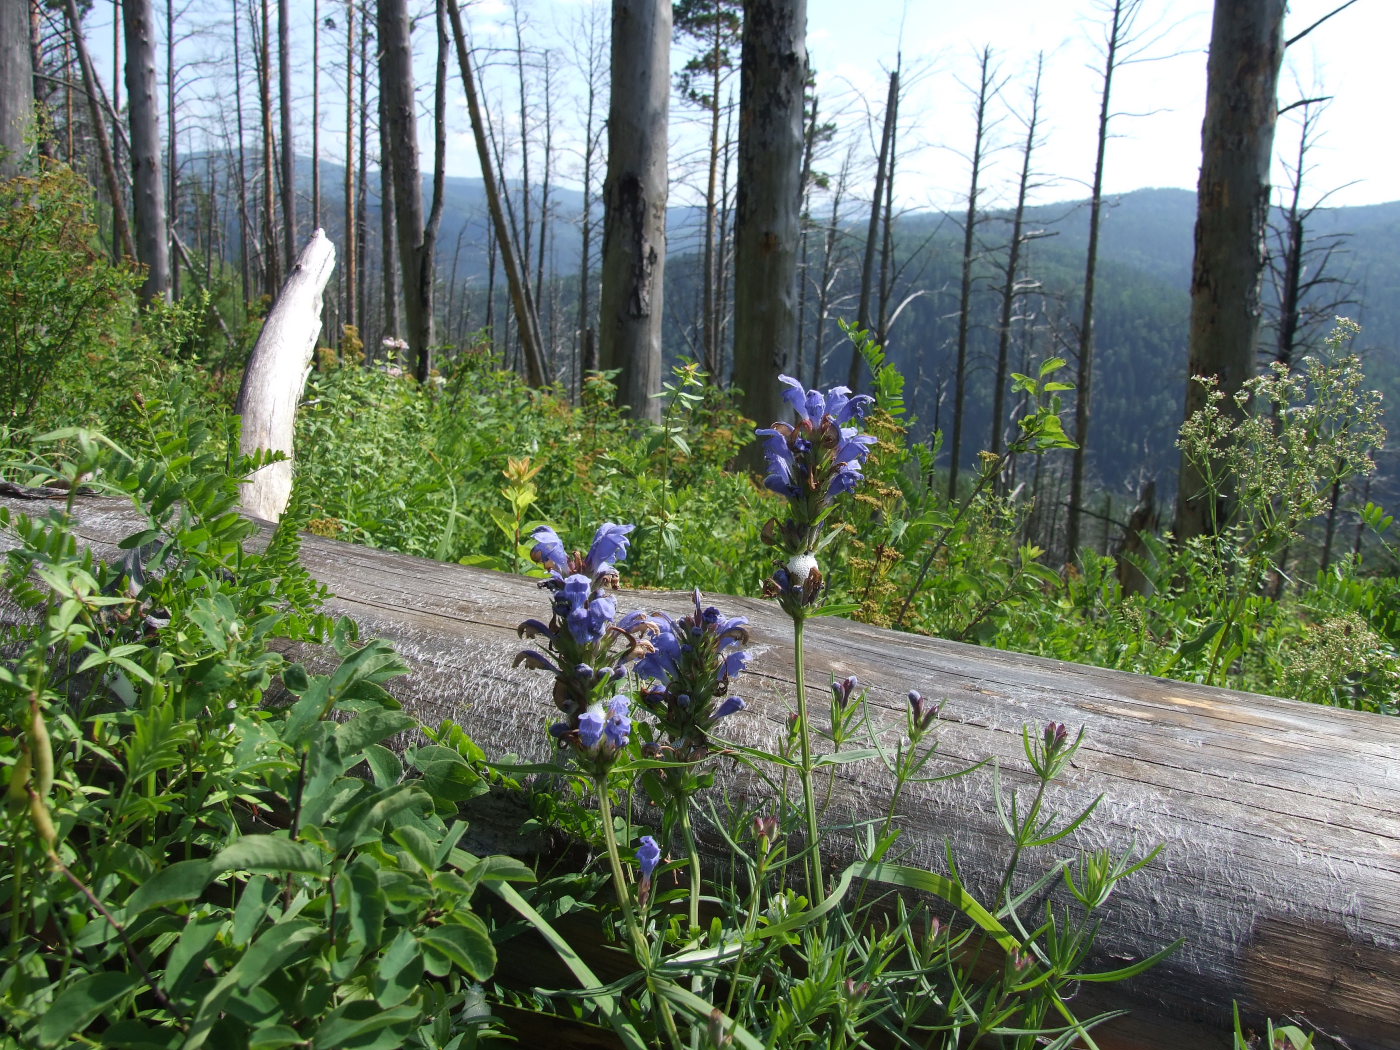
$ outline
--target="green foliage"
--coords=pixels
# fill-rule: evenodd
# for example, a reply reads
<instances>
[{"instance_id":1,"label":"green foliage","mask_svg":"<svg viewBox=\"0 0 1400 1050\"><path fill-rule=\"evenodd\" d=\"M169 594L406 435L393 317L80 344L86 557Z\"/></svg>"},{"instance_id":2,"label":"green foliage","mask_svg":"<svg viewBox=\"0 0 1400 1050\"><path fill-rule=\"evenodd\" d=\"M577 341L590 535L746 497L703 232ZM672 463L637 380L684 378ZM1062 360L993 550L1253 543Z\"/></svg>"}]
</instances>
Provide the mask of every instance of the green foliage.
<instances>
[{"instance_id":1,"label":"green foliage","mask_svg":"<svg viewBox=\"0 0 1400 1050\"><path fill-rule=\"evenodd\" d=\"M79 546L68 513L0 518L15 547L6 557L2 585L31 616L13 661L0 670L0 709L9 731L0 740L0 772L7 784L7 812L0 828L0 905L8 930L0 989L0 1045L438 1047L471 1045L485 1019L478 984L494 973L495 951L488 925L471 907L477 887L531 875L513 861L474 858L457 847L466 826L455 818L460 801L486 789L482 777L458 751L430 744L391 751L383 742L418 725L383 688L407 667L382 641L358 645L353 624L318 613L321 590L298 563L296 530L305 523L297 499L262 554L249 547L255 528L235 510L241 478L263 461L228 456L228 433L205 425L203 411L179 403L142 410L148 449L133 454L88 431L56 432L39 443L49 454L12 468L28 478L80 479L137 506L147 523L119 545L126 556L107 563ZM324 673L288 661L271 643L277 638L332 643L336 655Z\"/></svg>"},{"instance_id":2,"label":"green foliage","mask_svg":"<svg viewBox=\"0 0 1400 1050\"><path fill-rule=\"evenodd\" d=\"M65 392L101 390L107 377L102 374L113 359L110 348L113 323L128 306L138 280L133 273L113 267L96 249L89 188L78 176L61 167L36 178L16 178L0 185L0 333L0 421L19 427L62 410Z\"/></svg>"}]
</instances>

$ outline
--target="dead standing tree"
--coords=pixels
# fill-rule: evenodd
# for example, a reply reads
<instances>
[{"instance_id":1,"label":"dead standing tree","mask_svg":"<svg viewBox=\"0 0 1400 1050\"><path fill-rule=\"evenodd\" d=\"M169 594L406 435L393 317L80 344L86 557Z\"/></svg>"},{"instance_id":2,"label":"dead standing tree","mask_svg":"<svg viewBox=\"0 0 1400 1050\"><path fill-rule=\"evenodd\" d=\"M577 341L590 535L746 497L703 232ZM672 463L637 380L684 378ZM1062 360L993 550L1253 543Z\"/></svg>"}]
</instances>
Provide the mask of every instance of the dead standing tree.
<instances>
[{"instance_id":1,"label":"dead standing tree","mask_svg":"<svg viewBox=\"0 0 1400 1050\"><path fill-rule=\"evenodd\" d=\"M600 316L600 362L603 369L622 369L617 388L618 403L630 409L633 419L659 420L661 404L653 395L661 390L661 329L666 246L667 138L670 84L669 59L672 30L671 5L650 0L613 0L611 77Z\"/></svg>"},{"instance_id":2,"label":"dead standing tree","mask_svg":"<svg viewBox=\"0 0 1400 1050\"><path fill-rule=\"evenodd\" d=\"M1079 545L1091 417L1094 343L1094 311L1099 239L1103 204L1102 192L1106 150L1112 111L1111 104L1114 76L1122 65L1141 60L1146 47L1137 34L1136 23L1142 9L1142 0L1105 0L1107 20L1103 45L1102 88L1100 98L1095 166L1091 186L1089 225L1077 350L1074 439L1077 444L1072 457L1066 548L1066 557L1072 560Z\"/></svg>"},{"instance_id":3,"label":"dead standing tree","mask_svg":"<svg viewBox=\"0 0 1400 1050\"><path fill-rule=\"evenodd\" d=\"M796 359L797 305L797 262L800 238L801 173L804 150L804 93L808 70L806 46L806 0L752 0L745 7L741 57L741 91L735 238L735 379L743 391L742 410L747 417L765 422L783 417L784 407L778 375L791 372ZM759 444L753 443L751 453L757 463Z\"/></svg>"},{"instance_id":4,"label":"dead standing tree","mask_svg":"<svg viewBox=\"0 0 1400 1050\"><path fill-rule=\"evenodd\" d=\"M409 19L406 0L379 0L377 8L380 84L386 138L391 154L393 208L405 312L405 328L415 377L425 383L431 369L431 355L435 337L434 298L436 237L442 209L442 179L437 170L443 162L442 149L436 150L434 187L437 194L430 214L424 219ZM442 4L438 2L436 19L439 68L446 48ZM441 142L444 88L440 76L435 107L435 137Z\"/></svg>"},{"instance_id":5,"label":"dead standing tree","mask_svg":"<svg viewBox=\"0 0 1400 1050\"><path fill-rule=\"evenodd\" d=\"M1236 411L1233 396L1254 373L1259 328L1264 236L1270 200L1269 177L1277 112L1277 82L1284 49L1285 0L1263 0L1249 4L1218 3L1215 9L1207 71L1206 111L1202 133L1203 160L1198 187L1198 209L1192 279L1186 419L1204 406L1209 390L1191 376L1217 376L1227 411ZM1184 456L1180 474L1175 531L1178 541L1212 533L1230 514L1227 496L1210 492L1199 468Z\"/></svg>"},{"instance_id":6,"label":"dead standing tree","mask_svg":"<svg viewBox=\"0 0 1400 1050\"><path fill-rule=\"evenodd\" d=\"M446 8L468 105L470 119L494 233L494 243L501 256L516 317L527 383L538 388L550 382L541 342L538 320L531 291L501 199L499 181L487 134L486 116L482 107L474 69L457 0L446 0Z\"/></svg>"},{"instance_id":7,"label":"dead standing tree","mask_svg":"<svg viewBox=\"0 0 1400 1050\"><path fill-rule=\"evenodd\" d=\"M956 500L962 447L963 420L968 378L968 356L972 309L976 230L979 220L980 181L988 145L987 136L993 124L988 115L988 105L998 95L1005 83L992 63L991 47L984 47L978 57L978 79L975 94L975 131L970 163L970 182L963 228L962 257L960 263L960 288L954 387L954 399L948 487L948 500Z\"/></svg>"},{"instance_id":8,"label":"dead standing tree","mask_svg":"<svg viewBox=\"0 0 1400 1050\"><path fill-rule=\"evenodd\" d=\"M170 287L170 259L167 235L164 186L162 173L159 110L157 97L155 55L155 32L151 0L125 0L123 7L124 39L127 53L126 72L134 197L134 221L137 258L148 270L141 291L142 301L148 304L159 298L168 298Z\"/></svg>"}]
</instances>

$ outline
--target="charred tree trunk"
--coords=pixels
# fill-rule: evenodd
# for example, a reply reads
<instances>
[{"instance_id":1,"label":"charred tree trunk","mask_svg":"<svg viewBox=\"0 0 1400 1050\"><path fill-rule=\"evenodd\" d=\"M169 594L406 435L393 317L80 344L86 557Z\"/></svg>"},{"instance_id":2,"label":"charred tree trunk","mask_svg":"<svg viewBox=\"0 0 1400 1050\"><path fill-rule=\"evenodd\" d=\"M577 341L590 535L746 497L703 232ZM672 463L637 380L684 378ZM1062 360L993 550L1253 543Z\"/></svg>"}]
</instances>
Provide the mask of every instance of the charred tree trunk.
<instances>
[{"instance_id":1,"label":"charred tree trunk","mask_svg":"<svg viewBox=\"0 0 1400 1050\"><path fill-rule=\"evenodd\" d=\"M407 0L377 0L381 113L385 124L383 141L392 158L392 185L398 253L403 291L405 333L414 373L420 382L426 382L431 366L431 350L434 339L433 295L434 271L425 221L420 173L411 43Z\"/></svg>"},{"instance_id":2,"label":"charred tree trunk","mask_svg":"<svg viewBox=\"0 0 1400 1050\"><path fill-rule=\"evenodd\" d=\"M607 171L604 188L604 226L600 305L600 361L603 369L622 369L617 386L618 404L629 409L634 419L660 420L661 360L661 329L666 248L667 160L672 14L670 5L646 0L612 0L611 98L609 111Z\"/></svg>"},{"instance_id":3,"label":"charred tree trunk","mask_svg":"<svg viewBox=\"0 0 1400 1050\"><path fill-rule=\"evenodd\" d=\"M1277 112L1277 81L1282 59L1285 0L1260 0L1251 4L1216 4L1207 72L1206 112L1202 133L1203 161L1199 181L1193 269L1186 418L1204 406L1207 390L1189 377L1201 375L1217 377L1227 411L1235 411L1233 396L1254 373L1260 318L1260 289L1264 265L1263 249L1270 197L1269 177ZM1229 498L1211 499L1199 469L1183 457L1174 530L1178 540L1211 533L1230 517Z\"/></svg>"},{"instance_id":4,"label":"charred tree trunk","mask_svg":"<svg viewBox=\"0 0 1400 1050\"><path fill-rule=\"evenodd\" d=\"M127 54L126 72L135 210L134 220L137 258L148 270L141 291L142 302L149 304L160 298L168 298L170 289L170 265L161 159L160 127L155 56L155 35L151 0L125 0L123 7L124 36Z\"/></svg>"},{"instance_id":5,"label":"charred tree trunk","mask_svg":"<svg viewBox=\"0 0 1400 1050\"><path fill-rule=\"evenodd\" d=\"M743 391L742 412L763 425L786 416L778 375L790 372L796 359L797 254L800 237L801 170L804 140L804 93L808 71L806 45L806 0L753 0L745 6L740 69L741 94L735 234L735 375ZM758 464L759 445L749 445L750 463Z\"/></svg>"},{"instance_id":6,"label":"charred tree trunk","mask_svg":"<svg viewBox=\"0 0 1400 1050\"><path fill-rule=\"evenodd\" d=\"M295 260L297 240L295 155L292 119L292 99L290 41L290 0L277 0L278 14L278 28L279 107L281 148L281 197L283 220L283 266L289 272Z\"/></svg>"}]
</instances>

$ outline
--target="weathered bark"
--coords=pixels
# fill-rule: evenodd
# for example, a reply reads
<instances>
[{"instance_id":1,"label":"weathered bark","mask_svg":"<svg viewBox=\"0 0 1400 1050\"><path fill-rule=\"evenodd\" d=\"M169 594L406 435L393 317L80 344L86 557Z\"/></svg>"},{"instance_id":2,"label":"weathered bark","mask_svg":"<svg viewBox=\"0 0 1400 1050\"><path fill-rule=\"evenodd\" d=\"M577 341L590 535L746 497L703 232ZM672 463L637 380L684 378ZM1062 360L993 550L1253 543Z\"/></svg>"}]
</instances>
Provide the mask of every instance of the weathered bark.
<instances>
[{"instance_id":1,"label":"weathered bark","mask_svg":"<svg viewBox=\"0 0 1400 1050\"><path fill-rule=\"evenodd\" d=\"M742 412L762 425L787 416L777 375L790 372L796 359L797 258L800 236L800 178L803 150L803 101L808 69L805 41L807 0L754 0L745 7L741 57L741 86L735 238L734 306L736 383L743 389ZM749 447L750 461L756 464L759 446L756 442Z\"/></svg>"},{"instance_id":2,"label":"weathered bark","mask_svg":"<svg viewBox=\"0 0 1400 1050\"><path fill-rule=\"evenodd\" d=\"M528 282L502 204L496 170L486 133L486 125L457 0L447 0L447 8L480 165L497 247L501 257L518 326L527 383L535 387L544 386L549 380L539 333L538 318ZM494 309L488 295L488 316Z\"/></svg>"},{"instance_id":3,"label":"weathered bark","mask_svg":"<svg viewBox=\"0 0 1400 1050\"><path fill-rule=\"evenodd\" d=\"M1052 860L1082 849L1142 853L1161 842L1162 856L1116 886L1096 947L1098 964L1116 968L1184 936L1185 946L1142 977L1122 985L1084 985L1072 1005L1080 1017L1109 1006L1133 1012L1092 1032L1102 1050L1227 1050L1232 1000L1253 1026L1263 1017L1298 1017L1343 1039L1351 1050L1393 1050L1400 1042L1400 820L1394 803L1393 758L1400 749L1400 720L984 649L823 617L805 628L808 682L853 674L870 687L871 731L892 749L906 730L904 691L911 685L945 701L935 775L990 757L998 762L959 779L914 786L901 807L905 862L945 871L948 845L972 894L993 898L1009 851L993 793L1033 789L1022 749L1022 726L1059 722L1086 729L1085 743L1046 803L1061 814L1073 814L1102 796L1095 813L1075 835L1050 850ZM491 757L514 753L529 761L547 757L548 677L512 667L518 623L545 608L535 580L413 558L307 536L303 563L334 592L328 611L357 619L364 634L392 640L415 670L389 686L411 712L433 726L448 717L460 723ZM750 707L729 730L742 742L776 751L786 732L794 679L790 624L771 602L714 597L729 615L747 615L757 658L743 685ZM828 827L880 817L888 805L889 780L877 761L834 766ZM80 532L111 558L117 541L145 527L144 519L111 501L79 498ZM716 759L732 800L767 809L772 790L737 764ZM618 607L682 611L691 596L677 592L622 592ZM833 832L822 849L832 864L851 858L851 838ZM33 510L15 500L0 500L14 510Z\"/></svg>"},{"instance_id":4,"label":"weathered bark","mask_svg":"<svg viewBox=\"0 0 1400 1050\"><path fill-rule=\"evenodd\" d=\"M127 52L125 74L128 98L134 199L134 221L137 258L148 270L140 295L145 304L169 296L170 266L161 160L160 126L155 61L155 36L151 0L123 0L124 37Z\"/></svg>"},{"instance_id":5,"label":"weathered bark","mask_svg":"<svg viewBox=\"0 0 1400 1050\"><path fill-rule=\"evenodd\" d=\"M409 16L406 0L377 0L380 87L387 142L392 155L393 206L403 291L405 331L415 375L421 383L426 381L431 367L431 349L434 342L434 269L426 234L420 172Z\"/></svg>"},{"instance_id":6,"label":"weathered bark","mask_svg":"<svg viewBox=\"0 0 1400 1050\"><path fill-rule=\"evenodd\" d=\"M126 208L125 190L117 173L111 141L107 129L106 118L98 97L99 85L86 45L79 14L75 0L65 0L65 12L82 72L85 89L89 104L89 112L94 134L97 141L104 178L113 209L113 228L118 250L128 258L135 259L136 255Z\"/></svg>"},{"instance_id":7,"label":"weathered bark","mask_svg":"<svg viewBox=\"0 0 1400 1050\"><path fill-rule=\"evenodd\" d=\"M261 450L282 451L287 458L259 469L244 488L241 503L244 512L276 522L284 509L291 492L295 413L309 371L321 325L323 292L334 266L335 250L329 239L318 228L290 271L284 286L266 318L244 373L236 408L243 421L241 448L245 455Z\"/></svg>"},{"instance_id":8,"label":"weathered bark","mask_svg":"<svg viewBox=\"0 0 1400 1050\"><path fill-rule=\"evenodd\" d=\"M1190 377L1200 375L1217 376L1226 411L1234 411L1233 396L1254 373L1260 318L1260 290L1264 266L1264 237L1270 198L1269 178L1277 110L1277 81L1282 59L1285 0L1262 0L1249 4L1216 4L1207 72L1206 112L1202 133L1203 160L1198 185L1198 214L1195 232L1186 406L1187 419L1205 404L1206 389ZM1199 470L1183 457L1174 530L1178 540L1210 533L1230 516L1229 499L1211 500Z\"/></svg>"},{"instance_id":9,"label":"weathered bark","mask_svg":"<svg viewBox=\"0 0 1400 1050\"><path fill-rule=\"evenodd\" d=\"M661 336L666 247L667 139L670 86L669 63L672 23L671 4L644 0L612 0L611 94L609 111L607 172L604 187L604 225L600 299L599 350L602 369L622 369L617 381L617 400L635 419L660 420L661 359Z\"/></svg>"},{"instance_id":10,"label":"weathered bark","mask_svg":"<svg viewBox=\"0 0 1400 1050\"><path fill-rule=\"evenodd\" d=\"M34 106L34 91L30 39L29 5L18 0L8 0L0 5L0 181L19 174L24 156L24 137L33 122Z\"/></svg>"}]
</instances>

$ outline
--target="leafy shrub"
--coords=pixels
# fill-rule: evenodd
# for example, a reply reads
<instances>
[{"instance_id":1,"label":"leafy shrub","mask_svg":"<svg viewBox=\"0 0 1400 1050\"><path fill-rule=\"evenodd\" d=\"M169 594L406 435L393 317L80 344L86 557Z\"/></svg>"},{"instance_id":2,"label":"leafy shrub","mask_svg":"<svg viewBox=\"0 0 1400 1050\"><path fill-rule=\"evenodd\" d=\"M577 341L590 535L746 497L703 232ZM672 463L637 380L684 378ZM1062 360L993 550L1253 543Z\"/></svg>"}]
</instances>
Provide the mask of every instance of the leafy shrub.
<instances>
[{"instance_id":1,"label":"leafy shrub","mask_svg":"<svg viewBox=\"0 0 1400 1050\"><path fill-rule=\"evenodd\" d=\"M113 267L96 249L88 184L67 169L55 168L40 176L16 178L0 185L0 317L0 421L19 427L60 410L62 398L54 396L66 387L100 391L109 378L102 373L113 357L110 351L114 321L127 308L138 279L132 272Z\"/></svg>"},{"instance_id":2,"label":"leafy shrub","mask_svg":"<svg viewBox=\"0 0 1400 1050\"><path fill-rule=\"evenodd\" d=\"M470 903L478 886L531 875L512 861L476 858L459 849L458 802L485 787L458 751L431 745L391 751L381 741L417 727L382 686L407 668L385 643L356 644L354 625L316 612L322 592L298 564L296 531L306 513L296 504L261 554L248 546L255 528L235 510L240 480L261 461L227 458L226 435L207 427L198 409L155 405L143 410L152 454L135 456L84 430L51 435L73 452L24 466L30 478L95 479L102 492L131 499L147 525L122 543L126 558L106 564L79 547L68 515L0 517L17 545L6 557L2 584L32 616L0 674L0 712L9 731L0 740L0 773L7 784L0 903L7 927L0 1005L5 1045L218 1046L457 1047L483 1023L478 985L494 972L495 951L487 926ZM339 658L329 674L290 664L269 643L282 637L332 643Z\"/></svg>"}]
</instances>

